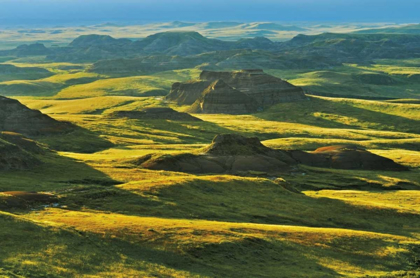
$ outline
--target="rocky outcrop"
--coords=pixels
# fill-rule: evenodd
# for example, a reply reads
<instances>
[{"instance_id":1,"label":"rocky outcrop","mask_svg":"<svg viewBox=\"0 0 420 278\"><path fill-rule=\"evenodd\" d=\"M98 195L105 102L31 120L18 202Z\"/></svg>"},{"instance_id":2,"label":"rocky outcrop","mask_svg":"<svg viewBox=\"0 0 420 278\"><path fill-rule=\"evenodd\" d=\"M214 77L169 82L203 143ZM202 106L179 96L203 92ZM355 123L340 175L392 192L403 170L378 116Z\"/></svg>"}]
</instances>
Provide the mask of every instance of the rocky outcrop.
<instances>
[{"instance_id":1,"label":"rocky outcrop","mask_svg":"<svg viewBox=\"0 0 420 278\"><path fill-rule=\"evenodd\" d=\"M179 82L173 83L170 93L164 98L168 101L175 102L179 105L192 105L197 99L201 97L203 91L210 86L212 82L208 81L192 80L184 83Z\"/></svg>"},{"instance_id":2,"label":"rocky outcrop","mask_svg":"<svg viewBox=\"0 0 420 278\"><path fill-rule=\"evenodd\" d=\"M306 98L302 88L297 87L279 78L269 75L258 69L253 69L249 70L245 70L230 72L225 72L203 71L200 76L200 80L211 81L220 79L227 83L230 86L248 95L254 99L260 107L267 107L277 103L286 102L305 100Z\"/></svg>"},{"instance_id":3,"label":"rocky outcrop","mask_svg":"<svg viewBox=\"0 0 420 278\"><path fill-rule=\"evenodd\" d=\"M331 146L319 148L311 153L300 151L289 151L290 156L299 163L316 167L341 169L362 170L400 171L405 171L409 168L396 163L390 159L377 155L357 146L351 145L341 145L339 146Z\"/></svg>"},{"instance_id":4,"label":"rocky outcrop","mask_svg":"<svg viewBox=\"0 0 420 278\"><path fill-rule=\"evenodd\" d=\"M320 148L313 152L296 151L287 151L271 149L261 144L258 138L247 138L239 135L231 134L222 134L216 136L208 147L204 148L201 153L189 153L174 155L166 155L150 154L134 160L130 163L147 169L172 171L201 174L211 173L222 174L246 174L259 173L274 174L287 171L292 171L298 163L316 167L342 169L363 170L404 171L409 169L388 159L374 154L355 146L333 146Z\"/></svg>"},{"instance_id":5,"label":"rocky outcrop","mask_svg":"<svg viewBox=\"0 0 420 278\"><path fill-rule=\"evenodd\" d=\"M207 88L203 91L199 99L196 100L189 111L193 113L220 114L226 113L229 114L246 114L256 112L258 107L253 98L252 98L238 90L234 89L228 85L222 80L216 80Z\"/></svg>"},{"instance_id":6,"label":"rocky outcrop","mask_svg":"<svg viewBox=\"0 0 420 278\"><path fill-rule=\"evenodd\" d=\"M305 95L302 89L276 77L264 73L263 70L256 69L228 72L202 71L199 80L190 81L185 83L177 83L173 84L170 94L165 99L169 101L175 102L179 105L189 105L194 104L191 111L206 113L225 113L234 114L251 113L278 103L296 101L301 101L306 99ZM206 98L217 104L220 109L212 109L212 111L206 111L199 105L204 103ZM220 89L214 90L214 81ZM225 108L222 104L226 104Z\"/></svg>"},{"instance_id":7,"label":"rocky outcrop","mask_svg":"<svg viewBox=\"0 0 420 278\"><path fill-rule=\"evenodd\" d=\"M134 161L135 164L147 169L183 172L200 174L201 173L220 173L243 174L255 172L270 173L281 172L289 170L297 163L288 155L285 152L271 149L263 146L257 138L247 138L239 135L229 134L223 134L215 137L211 145L204 149L202 154L157 155L148 155Z\"/></svg>"},{"instance_id":8,"label":"rocky outcrop","mask_svg":"<svg viewBox=\"0 0 420 278\"><path fill-rule=\"evenodd\" d=\"M74 126L69 123L57 121L37 110L31 110L16 100L0 96L0 131L9 131L23 134L29 136L38 136L64 133L73 130Z\"/></svg>"},{"instance_id":9,"label":"rocky outcrop","mask_svg":"<svg viewBox=\"0 0 420 278\"><path fill-rule=\"evenodd\" d=\"M109 114L108 117L115 118L127 118L132 119L153 120L163 120L186 121L201 121L201 119L194 117L187 113L179 112L170 108L147 108L140 111L116 111Z\"/></svg>"}]
</instances>

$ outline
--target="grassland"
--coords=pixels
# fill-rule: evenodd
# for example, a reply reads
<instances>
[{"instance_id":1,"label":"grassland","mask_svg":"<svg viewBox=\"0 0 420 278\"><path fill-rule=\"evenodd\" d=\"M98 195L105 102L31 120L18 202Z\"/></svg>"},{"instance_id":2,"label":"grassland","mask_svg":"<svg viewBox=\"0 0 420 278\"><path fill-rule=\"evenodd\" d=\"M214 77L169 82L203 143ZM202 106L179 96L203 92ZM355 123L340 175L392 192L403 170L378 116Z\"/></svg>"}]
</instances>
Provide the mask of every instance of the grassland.
<instances>
[{"instance_id":1,"label":"grassland","mask_svg":"<svg viewBox=\"0 0 420 278\"><path fill-rule=\"evenodd\" d=\"M310 93L327 96L338 96L356 98L370 98L374 99L399 98L419 98L419 75L418 60L413 59L411 60L378 60L373 64L368 66L353 64L348 64L328 70L314 71L300 71L268 70L267 72L273 75L287 80L294 85L304 87Z\"/></svg>"},{"instance_id":2,"label":"grassland","mask_svg":"<svg viewBox=\"0 0 420 278\"><path fill-rule=\"evenodd\" d=\"M148 107L169 106L180 111L186 109L163 101L162 97L173 82L197 78L199 71L195 69L163 72L145 76L105 76L86 72L89 64L48 63L22 59L11 63L25 67L34 66L48 69L54 76L36 80L13 80L0 83L0 94L5 94L4 86L11 84L29 84L30 89L13 91L12 95L32 109L38 109L56 119L71 122L83 128L77 133L38 139L54 150L67 150L36 156L43 163L31 170L2 172L0 176L0 191L22 190L54 193L60 199L53 205L36 204L26 209L11 207L0 211L0 234L5 240L0 243L0 277L419 277L420 239L420 211L418 207L420 182L420 108L416 83L403 81L415 73L417 60L393 61L382 60L371 66L348 65L329 71L306 72L266 70L308 90L345 95L386 96L404 97L399 100L368 100L308 95L308 101L278 104L264 111L250 115L195 114L203 121L141 120L108 117L111 112L121 110L137 110ZM300 166L291 172L272 176L261 173L249 173L242 176L222 175L193 175L182 173L141 169L132 163L133 159L152 153L177 153L199 151L219 133L233 133L259 137L266 146L278 149L298 149L310 151L322 146L336 144L356 144L411 168L406 172L363 171L328 169ZM94 139L112 143L95 152L86 153L86 149L94 150ZM397 83L374 85L370 78L375 82L392 79ZM32 86L40 86L39 91L33 91Z\"/></svg>"}]
</instances>

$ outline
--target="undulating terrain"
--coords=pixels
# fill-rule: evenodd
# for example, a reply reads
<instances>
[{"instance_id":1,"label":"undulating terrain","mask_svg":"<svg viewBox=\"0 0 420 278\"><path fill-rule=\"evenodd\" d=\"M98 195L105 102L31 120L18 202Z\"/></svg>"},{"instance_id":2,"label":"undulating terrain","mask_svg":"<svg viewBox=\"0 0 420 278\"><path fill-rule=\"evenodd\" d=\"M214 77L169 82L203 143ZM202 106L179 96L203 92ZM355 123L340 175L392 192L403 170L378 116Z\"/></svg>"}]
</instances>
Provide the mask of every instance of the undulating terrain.
<instances>
[{"instance_id":1,"label":"undulating terrain","mask_svg":"<svg viewBox=\"0 0 420 278\"><path fill-rule=\"evenodd\" d=\"M283 25L275 23L210 22L206 23L174 22L136 26L107 25L36 29L3 29L0 34L0 180L0 277L420 277L420 25L357 24L325 25Z\"/></svg>"}]
</instances>

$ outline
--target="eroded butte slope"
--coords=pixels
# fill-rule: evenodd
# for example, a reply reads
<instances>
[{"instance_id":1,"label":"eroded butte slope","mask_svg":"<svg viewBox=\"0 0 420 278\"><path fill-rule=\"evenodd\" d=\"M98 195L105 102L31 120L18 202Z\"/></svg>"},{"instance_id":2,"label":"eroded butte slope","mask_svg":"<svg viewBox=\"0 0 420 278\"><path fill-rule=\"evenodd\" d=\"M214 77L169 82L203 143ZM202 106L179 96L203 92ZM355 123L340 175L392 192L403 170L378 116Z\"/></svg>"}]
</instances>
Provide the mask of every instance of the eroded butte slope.
<instances>
[{"instance_id":1,"label":"eroded butte slope","mask_svg":"<svg viewBox=\"0 0 420 278\"><path fill-rule=\"evenodd\" d=\"M215 113L238 114L237 107L233 109L225 108L216 110L212 112L208 112L196 105L196 102L204 103L203 99L208 99L207 102L211 102L219 104L227 104L231 106L243 106L244 102L251 104L252 102L252 107L240 108L241 113L251 113L264 108L283 102L302 101L306 99L303 89L295 86L283 80L267 74L260 70L245 70L229 72L202 71L199 80L193 80L183 83L174 83L170 92L166 98L167 101L175 102L179 105L189 105L193 104L193 108L196 112ZM206 97L211 91L212 94ZM221 90L215 90L215 84L216 88Z\"/></svg>"},{"instance_id":2,"label":"eroded butte slope","mask_svg":"<svg viewBox=\"0 0 420 278\"><path fill-rule=\"evenodd\" d=\"M253 98L242 92L229 86L222 79L218 79L202 92L201 97L194 102L189 111L195 113L217 114L221 113L236 114L246 114L256 112L258 108L258 106Z\"/></svg>"},{"instance_id":3,"label":"eroded butte slope","mask_svg":"<svg viewBox=\"0 0 420 278\"><path fill-rule=\"evenodd\" d=\"M409 168L396 163L390 159L377 155L357 146L351 145L340 145L336 146L331 146L318 148L314 152L310 153L296 150L289 152L292 158L296 160L299 163L311 166L325 168L348 169L374 170L393 171L405 171Z\"/></svg>"},{"instance_id":4,"label":"eroded butte slope","mask_svg":"<svg viewBox=\"0 0 420 278\"><path fill-rule=\"evenodd\" d=\"M200 80L212 81L220 79L227 83L230 86L246 94L255 99L260 107L267 107L277 103L306 100L306 98L302 88L293 85L279 78L269 75L258 69L253 69L251 70L245 70L229 72L225 72L203 71L200 76Z\"/></svg>"},{"instance_id":5,"label":"eroded butte slope","mask_svg":"<svg viewBox=\"0 0 420 278\"><path fill-rule=\"evenodd\" d=\"M391 160L369 152L366 150L353 146L332 146L320 148L313 152L276 150L264 146L257 137L251 138L247 138L239 135L231 134L222 134L216 136L211 144L199 153L186 153L174 155L158 155L150 154L130 162L132 163L151 170L162 170L201 174L202 173L227 173L234 174L261 173L274 174L280 172L293 171L299 163L315 167L343 169L366 170L399 171L404 171L409 169L404 166L398 164Z\"/></svg>"},{"instance_id":6,"label":"eroded butte slope","mask_svg":"<svg viewBox=\"0 0 420 278\"><path fill-rule=\"evenodd\" d=\"M0 131L9 131L23 134L29 136L36 136L65 133L73 130L74 126L69 123L57 121L37 110L30 109L16 100L0 96Z\"/></svg>"},{"instance_id":7,"label":"eroded butte slope","mask_svg":"<svg viewBox=\"0 0 420 278\"><path fill-rule=\"evenodd\" d=\"M251 171L278 172L288 170L297 163L286 153L268 148L261 144L258 138L247 138L239 135L229 134L223 134L215 137L212 143L199 154L189 154L167 155L158 156L154 155L147 155L133 162L144 168L155 170L163 170L193 173L245 173Z\"/></svg>"}]
</instances>

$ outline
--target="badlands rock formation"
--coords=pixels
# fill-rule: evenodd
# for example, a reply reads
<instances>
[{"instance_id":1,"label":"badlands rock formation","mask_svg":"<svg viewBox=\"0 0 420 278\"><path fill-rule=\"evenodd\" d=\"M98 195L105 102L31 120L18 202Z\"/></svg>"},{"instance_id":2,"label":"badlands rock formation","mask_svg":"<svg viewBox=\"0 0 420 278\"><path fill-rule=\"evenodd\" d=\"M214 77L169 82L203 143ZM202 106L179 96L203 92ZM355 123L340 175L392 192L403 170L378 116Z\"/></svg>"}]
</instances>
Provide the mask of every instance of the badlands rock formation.
<instances>
[{"instance_id":1,"label":"badlands rock formation","mask_svg":"<svg viewBox=\"0 0 420 278\"><path fill-rule=\"evenodd\" d=\"M241 71L225 72L203 71L200 76L200 80L195 80L184 83L174 83L170 92L165 100L175 102L179 105L193 105L193 112L210 113L243 114L255 112L275 104L283 102L300 101L307 99L302 89L291 84L285 81L265 73L261 70L243 70ZM198 109L197 101L205 106L209 107L220 106L215 110ZM243 107L244 103L252 103L252 107L230 109L229 107L238 105ZM205 97L210 92L212 92L211 96ZM222 104L226 104L226 108L222 108ZM214 88L216 83L218 88Z\"/></svg>"},{"instance_id":2,"label":"badlands rock formation","mask_svg":"<svg viewBox=\"0 0 420 278\"><path fill-rule=\"evenodd\" d=\"M333 146L320 148L313 152L295 151L287 151L271 149L261 144L258 138L247 138L239 135L231 134L222 134L215 137L210 145L203 149L201 153L190 153L174 155L157 155L151 154L132 161L133 164L152 170L161 170L182 172L199 174L214 173L242 174L253 173L260 173L275 174L296 169L297 164L303 164L317 167L343 169L370 170L401 171L408 170L406 167L398 164L391 160L374 154L355 146Z\"/></svg>"}]
</instances>

